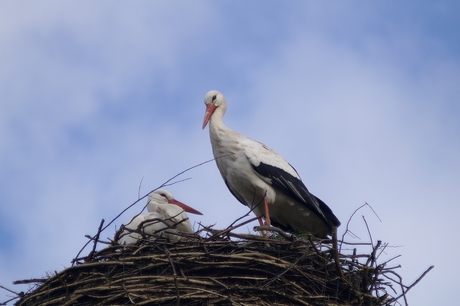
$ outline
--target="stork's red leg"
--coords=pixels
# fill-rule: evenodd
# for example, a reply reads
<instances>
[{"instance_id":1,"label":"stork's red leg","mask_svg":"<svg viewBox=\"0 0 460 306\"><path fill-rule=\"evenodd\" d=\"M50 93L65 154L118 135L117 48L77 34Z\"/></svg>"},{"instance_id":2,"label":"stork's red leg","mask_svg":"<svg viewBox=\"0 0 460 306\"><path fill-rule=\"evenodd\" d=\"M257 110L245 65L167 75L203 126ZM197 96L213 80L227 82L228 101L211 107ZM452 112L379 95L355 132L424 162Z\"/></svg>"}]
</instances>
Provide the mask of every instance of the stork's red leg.
<instances>
[{"instance_id":1,"label":"stork's red leg","mask_svg":"<svg viewBox=\"0 0 460 306\"><path fill-rule=\"evenodd\" d=\"M260 226L265 225L270 225L271 223L269 215L269 211L268 202L266 199L266 197L264 197L264 201L265 217L265 223L262 219L262 216L257 216ZM265 235L263 236L269 237L269 232L267 231L263 231L261 232Z\"/></svg>"},{"instance_id":2,"label":"stork's red leg","mask_svg":"<svg viewBox=\"0 0 460 306\"><path fill-rule=\"evenodd\" d=\"M267 200L265 196L264 199L265 215L265 225L270 225L271 223L269 212L269 205Z\"/></svg>"},{"instance_id":3,"label":"stork's red leg","mask_svg":"<svg viewBox=\"0 0 460 306\"><path fill-rule=\"evenodd\" d=\"M259 216L258 218L257 216L260 226L264 225L264 223L261 216Z\"/></svg>"}]
</instances>

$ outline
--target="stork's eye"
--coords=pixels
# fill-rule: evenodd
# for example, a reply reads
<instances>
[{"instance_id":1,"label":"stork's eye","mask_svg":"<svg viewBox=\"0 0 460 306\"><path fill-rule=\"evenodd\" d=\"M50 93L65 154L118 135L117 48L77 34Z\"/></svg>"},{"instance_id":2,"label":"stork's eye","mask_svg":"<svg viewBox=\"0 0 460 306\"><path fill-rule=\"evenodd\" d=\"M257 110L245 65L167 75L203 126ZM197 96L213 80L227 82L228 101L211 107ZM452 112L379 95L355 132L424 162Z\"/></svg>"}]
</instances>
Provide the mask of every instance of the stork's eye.
<instances>
[{"instance_id":1,"label":"stork's eye","mask_svg":"<svg viewBox=\"0 0 460 306\"><path fill-rule=\"evenodd\" d=\"M212 101L216 100L217 96L218 95L214 95L212 98Z\"/></svg>"},{"instance_id":2,"label":"stork's eye","mask_svg":"<svg viewBox=\"0 0 460 306\"><path fill-rule=\"evenodd\" d=\"M161 196L165 198L167 198L166 194L162 193L160 193Z\"/></svg>"}]
</instances>

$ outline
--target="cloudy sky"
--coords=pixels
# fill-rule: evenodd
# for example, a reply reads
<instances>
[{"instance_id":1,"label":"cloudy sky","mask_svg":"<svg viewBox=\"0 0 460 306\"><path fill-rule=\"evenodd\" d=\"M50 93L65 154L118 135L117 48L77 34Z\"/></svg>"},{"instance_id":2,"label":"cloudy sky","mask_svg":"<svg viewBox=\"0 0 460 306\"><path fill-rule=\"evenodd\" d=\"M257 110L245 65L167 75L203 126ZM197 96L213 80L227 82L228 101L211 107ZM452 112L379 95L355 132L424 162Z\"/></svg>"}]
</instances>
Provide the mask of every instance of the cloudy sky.
<instances>
[{"instance_id":1,"label":"cloudy sky","mask_svg":"<svg viewBox=\"0 0 460 306\"><path fill-rule=\"evenodd\" d=\"M460 5L454 1L383 1L372 3L362 1L286 2L262 1L138 1L134 2L92 1L1 1L0 7L0 284L16 291L27 290L28 286L13 286L13 280L39 277L66 268L87 240L84 235L95 234L101 219L109 221L138 198L139 188L141 197L183 170L212 158L208 131L200 129L204 113L203 97L210 89L224 92L229 106L224 122L230 127L270 146L287 159L299 172L310 191L325 201L342 221L341 235L352 212L366 202L373 206L381 221L368 209L360 210L349 227L363 241L369 240L362 216L366 218L374 241L381 240L390 244L382 258L400 257L393 261L406 284L413 283L430 264L436 266L408 295L410 305L454 305L460 269L456 263L460 186ZM248 211L228 193L214 163L207 163L177 178L187 180L168 187L176 198L203 212L203 216L191 216L192 221L223 228ZM141 210L142 202L126 213L103 233L104 238L112 237L116 228ZM0 289L0 303L12 294ZM240 231L251 231L252 225Z\"/></svg>"}]
</instances>

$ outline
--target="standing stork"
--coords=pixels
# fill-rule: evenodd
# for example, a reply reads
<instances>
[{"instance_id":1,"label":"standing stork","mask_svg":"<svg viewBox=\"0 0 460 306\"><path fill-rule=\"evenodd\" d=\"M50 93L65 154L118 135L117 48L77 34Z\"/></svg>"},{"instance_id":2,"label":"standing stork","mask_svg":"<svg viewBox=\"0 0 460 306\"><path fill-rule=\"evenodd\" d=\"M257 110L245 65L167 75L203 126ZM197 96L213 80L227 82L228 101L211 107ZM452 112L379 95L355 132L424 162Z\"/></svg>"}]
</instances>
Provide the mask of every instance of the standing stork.
<instances>
[{"instance_id":1,"label":"standing stork","mask_svg":"<svg viewBox=\"0 0 460 306\"><path fill-rule=\"evenodd\" d=\"M186 212L202 215L202 213L175 199L170 192L163 190L156 190L149 194L147 207L148 213L137 215L127 224L122 227L122 232L116 235L116 239L119 244L134 244L142 238L151 236L156 237L163 237L175 241L180 240L181 236L174 234L178 232L185 233L193 233L192 227Z\"/></svg>"},{"instance_id":2,"label":"standing stork","mask_svg":"<svg viewBox=\"0 0 460 306\"><path fill-rule=\"evenodd\" d=\"M223 120L227 105L224 95L216 90L212 90L206 94L204 101L206 110L202 127L204 129L208 123L213 154L218 168L229 190L239 202L251 208L259 219L260 224L263 224L261 217L265 217L265 225L272 224L290 232L303 233L310 233L319 237L325 237L332 234L332 227L338 227L340 222L327 205L318 198L310 193L294 168L277 153L265 145L230 129L224 125Z\"/></svg>"}]
</instances>

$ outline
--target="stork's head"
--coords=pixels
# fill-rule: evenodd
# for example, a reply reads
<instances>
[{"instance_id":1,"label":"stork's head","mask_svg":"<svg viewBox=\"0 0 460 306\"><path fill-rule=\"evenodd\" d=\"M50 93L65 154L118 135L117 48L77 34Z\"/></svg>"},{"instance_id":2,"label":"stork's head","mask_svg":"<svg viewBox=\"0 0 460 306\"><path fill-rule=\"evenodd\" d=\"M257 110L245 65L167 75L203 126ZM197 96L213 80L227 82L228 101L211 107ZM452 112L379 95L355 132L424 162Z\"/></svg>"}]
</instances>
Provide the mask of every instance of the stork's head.
<instances>
[{"instance_id":1,"label":"stork's head","mask_svg":"<svg viewBox=\"0 0 460 306\"><path fill-rule=\"evenodd\" d=\"M180 207L185 211L190 213L202 215L202 213L179 201L175 199L174 198L172 194L168 191L164 190L156 190L149 194L148 201L147 209L149 212L153 212L157 211L157 207L160 205L164 205L171 204L176 205Z\"/></svg>"},{"instance_id":2,"label":"stork's head","mask_svg":"<svg viewBox=\"0 0 460 306\"><path fill-rule=\"evenodd\" d=\"M169 191L165 190L156 190L149 194L148 201L150 206L150 204L158 205L169 204L169 201L175 200L172 194Z\"/></svg>"},{"instance_id":3,"label":"stork's head","mask_svg":"<svg viewBox=\"0 0 460 306\"><path fill-rule=\"evenodd\" d=\"M211 118L215 110L219 107L223 109L224 112L226 107L226 102L225 98L223 94L216 90L210 90L205 96L204 101L206 108L206 110L203 122L202 128L204 129Z\"/></svg>"}]
</instances>

